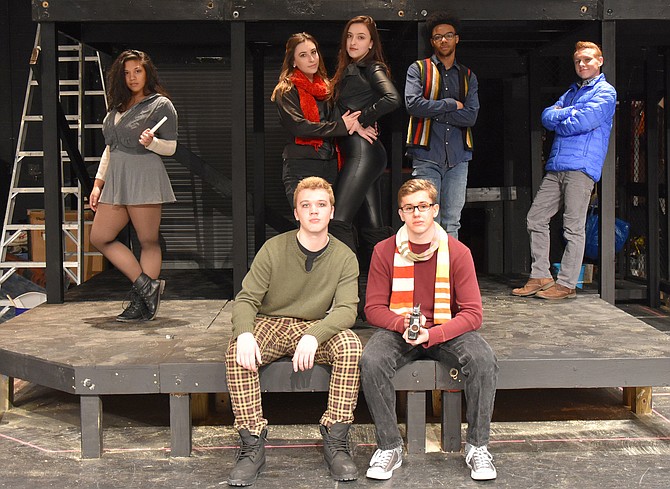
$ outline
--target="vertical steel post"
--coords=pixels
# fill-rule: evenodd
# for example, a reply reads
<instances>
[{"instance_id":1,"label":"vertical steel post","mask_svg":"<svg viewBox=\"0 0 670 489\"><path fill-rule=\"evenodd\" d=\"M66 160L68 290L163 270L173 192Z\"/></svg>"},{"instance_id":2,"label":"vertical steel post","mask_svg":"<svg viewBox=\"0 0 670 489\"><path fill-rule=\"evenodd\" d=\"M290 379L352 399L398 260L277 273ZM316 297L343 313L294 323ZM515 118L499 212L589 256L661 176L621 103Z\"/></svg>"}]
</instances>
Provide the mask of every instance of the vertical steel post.
<instances>
[{"instance_id":1,"label":"vertical steel post","mask_svg":"<svg viewBox=\"0 0 670 489\"><path fill-rule=\"evenodd\" d=\"M246 56L245 21L233 21L231 27L231 114L238 119L233 121L231 132L232 189L233 241L233 283L234 295L241 291L241 283L248 270L247 229L247 200L246 165Z\"/></svg>"},{"instance_id":2,"label":"vertical steel post","mask_svg":"<svg viewBox=\"0 0 670 489\"><path fill-rule=\"evenodd\" d=\"M41 26L41 77L43 150L44 200L45 214L46 268L47 303L62 303L64 299L62 222L63 215L61 189L62 185L60 144L58 132L58 96L59 98L57 35L56 25L52 22L43 22Z\"/></svg>"}]
</instances>

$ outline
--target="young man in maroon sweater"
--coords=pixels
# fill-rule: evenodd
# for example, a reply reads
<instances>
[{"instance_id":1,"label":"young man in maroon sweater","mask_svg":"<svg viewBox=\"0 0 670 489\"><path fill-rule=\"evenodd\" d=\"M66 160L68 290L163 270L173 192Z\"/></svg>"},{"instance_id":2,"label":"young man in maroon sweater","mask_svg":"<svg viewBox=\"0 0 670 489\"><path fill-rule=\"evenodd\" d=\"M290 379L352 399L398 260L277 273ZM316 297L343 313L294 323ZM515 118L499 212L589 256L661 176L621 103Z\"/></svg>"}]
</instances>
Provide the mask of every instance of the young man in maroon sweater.
<instances>
[{"instance_id":1,"label":"young man in maroon sweater","mask_svg":"<svg viewBox=\"0 0 670 489\"><path fill-rule=\"evenodd\" d=\"M491 348L477 331L482 325L482 302L470 249L448 234L434 220L439 214L436 189L429 180L414 179L406 182L398 192L399 216L405 224L396 235L377 244L373 254L368 277L365 311L367 322L382 329L375 332L365 347L361 360L361 382L368 407L375 423L378 448L372 457L366 477L377 479L389 479L402 462L403 443L397 424L395 393L392 381L397 369L414 360L425 358L447 363L457 358L465 378L466 414L468 426L464 458L474 480L489 480L497 477L492 457L487 449L498 373L497 359ZM421 324L416 339L412 339L409 328L412 307L420 304Z\"/></svg>"}]
</instances>

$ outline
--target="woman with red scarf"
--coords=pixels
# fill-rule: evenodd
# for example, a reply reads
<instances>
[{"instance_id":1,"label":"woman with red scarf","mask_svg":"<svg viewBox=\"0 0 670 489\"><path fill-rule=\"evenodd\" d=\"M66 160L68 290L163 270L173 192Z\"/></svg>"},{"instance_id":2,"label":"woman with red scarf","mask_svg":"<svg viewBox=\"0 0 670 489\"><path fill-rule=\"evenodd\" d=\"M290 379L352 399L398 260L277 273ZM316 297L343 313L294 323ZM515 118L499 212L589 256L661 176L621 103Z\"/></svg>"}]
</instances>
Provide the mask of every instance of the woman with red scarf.
<instances>
[{"instance_id":1,"label":"woman with red scarf","mask_svg":"<svg viewBox=\"0 0 670 489\"><path fill-rule=\"evenodd\" d=\"M290 136L282 154L283 162L283 181L289 204L293 209L293 195L299 180L309 176L320 176L333 185L337 177L337 160L333 138L339 136L346 136L356 132L362 137L371 142L376 139L376 130L372 128L362 128L358 122L360 111L353 112L347 111L341 115L332 108L330 101L330 84L316 38L304 32L291 35L286 44L285 56L279 80L270 99L277 104L281 125L288 131Z\"/></svg>"}]
</instances>

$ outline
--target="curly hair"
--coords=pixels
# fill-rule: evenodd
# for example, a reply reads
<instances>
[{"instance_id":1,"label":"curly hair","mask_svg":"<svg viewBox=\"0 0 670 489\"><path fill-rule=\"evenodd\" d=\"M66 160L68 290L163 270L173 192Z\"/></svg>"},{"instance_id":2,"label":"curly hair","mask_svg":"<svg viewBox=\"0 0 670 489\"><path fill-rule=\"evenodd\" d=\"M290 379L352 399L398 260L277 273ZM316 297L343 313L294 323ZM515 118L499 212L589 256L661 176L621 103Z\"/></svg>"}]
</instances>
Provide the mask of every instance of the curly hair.
<instances>
[{"instance_id":1,"label":"curly hair","mask_svg":"<svg viewBox=\"0 0 670 489\"><path fill-rule=\"evenodd\" d=\"M125 62L135 60L140 62L144 69L146 74L146 83L144 89L144 94L147 95L157 93L168 98L170 97L164 87L160 83L155 65L147 54L141 51L135 50L124 50L116 59L111 66L107 75L107 89L108 111L116 109L120 112L126 111L132 98L132 93L126 84L125 75Z\"/></svg>"},{"instance_id":2,"label":"curly hair","mask_svg":"<svg viewBox=\"0 0 670 489\"><path fill-rule=\"evenodd\" d=\"M424 28L424 35L429 47L431 44L431 39L433 30L436 26L444 24L451 25L454 29L457 35L460 33L460 20L452 13L441 11L437 11L429 15L426 20Z\"/></svg>"}]
</instances>

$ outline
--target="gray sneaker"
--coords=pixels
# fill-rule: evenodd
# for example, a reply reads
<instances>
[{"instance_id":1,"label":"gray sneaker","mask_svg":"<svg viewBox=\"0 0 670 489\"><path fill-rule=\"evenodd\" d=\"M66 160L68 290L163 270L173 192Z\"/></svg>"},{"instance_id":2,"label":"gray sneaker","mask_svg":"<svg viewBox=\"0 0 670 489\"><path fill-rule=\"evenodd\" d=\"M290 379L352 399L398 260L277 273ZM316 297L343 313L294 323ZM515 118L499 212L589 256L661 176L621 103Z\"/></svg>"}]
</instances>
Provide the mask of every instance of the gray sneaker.
<instances>
[{"instance_id":1,"label":"gray sneaker","mask_svg":"<svg viewBox=\"0 0 670 489\"><path fill-rule=\"evenodd\" d=\"M401 446L393 449L385 450L377 449L371 458L366 475L369 478L381 480L387 480L391 478L393 471L402 465L402 459L403 447Z\"/></svg>"},{"instance_id":2,"label":"gray sneaker","mask_svg":"<svg viewBox=\"0 0 670 489\"><path fill-rule=\"evenodd\" d=\"M497 472L495 467L493 464L493 457L489 452L486 446L476 447L466 443L465 448L465 460L467 465L471 470L471 478L475 480L491 480L497 478Z\"/></svg>"}]
</instances>

